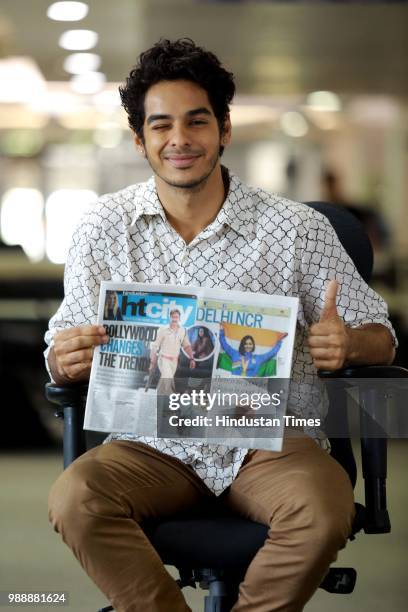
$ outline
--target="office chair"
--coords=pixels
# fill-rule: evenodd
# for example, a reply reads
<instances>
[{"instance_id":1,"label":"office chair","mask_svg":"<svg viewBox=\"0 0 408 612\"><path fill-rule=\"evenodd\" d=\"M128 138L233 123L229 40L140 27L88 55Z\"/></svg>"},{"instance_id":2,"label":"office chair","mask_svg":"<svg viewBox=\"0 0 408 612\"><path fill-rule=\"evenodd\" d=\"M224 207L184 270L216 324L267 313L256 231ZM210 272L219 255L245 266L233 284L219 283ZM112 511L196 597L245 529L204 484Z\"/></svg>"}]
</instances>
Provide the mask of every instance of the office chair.
<instances>
[{"instance_id":1,"label":"office chair","mask_svg":"<svg viewBox=\"0 0 408 612\"><path fill-rule=\"evenodd\" d=\"M195 516L178 516L155 523L151 522L142 526L145 532L164 563L177 567L180 577L178 583L181 588L188 586L196 587L196 583L210 592L205 598L204 612L228 612L237 600L239 586L252 559L267 538L268 527L236 516L214 499ZM362 469L365 482L365 506L356 502L356 514L350 539L354 539L356 533L363 529L366 534L388 533L391 527L386 502L387 442L385 437L372 438L372 424L366 410L360 409ZM84 432L82 428L87 389L86 385L59 387L49 383L46 388L46 397L59 407L55 414L64 419L64 468L89 447L101 442L106 433L101 437L93 432ZM340 206L319 202L312 202L307 204L325 215L331 223L344 247L351 257L364 280L368 282L371 274L373 259L371 244L360 223L353 215ZM329 401L336 400L336 409L339 404L346 405L346 385L354 379L367 379L367 385L360 386L360 404L366 407L370 403L384 403L384 394L370 389L369 378L408 378L408 370L392 366L368 366L347 368L336 372L319 372L320 378L335 381L335 388L328 386ZM332 593L352 593L356 580L356 571L352 568L330 568L320 587ZM332 449L331 454L346 470L354 487L357 475L351 442L346 433L344 437L331 437L330 441ZM347 431L347 412L343 410L340 417L343 421L341 431ZM109 605L98 612L107 612L114 609ZM344 386L338 381L345 381Z\"/></svg>"}]
</instances>

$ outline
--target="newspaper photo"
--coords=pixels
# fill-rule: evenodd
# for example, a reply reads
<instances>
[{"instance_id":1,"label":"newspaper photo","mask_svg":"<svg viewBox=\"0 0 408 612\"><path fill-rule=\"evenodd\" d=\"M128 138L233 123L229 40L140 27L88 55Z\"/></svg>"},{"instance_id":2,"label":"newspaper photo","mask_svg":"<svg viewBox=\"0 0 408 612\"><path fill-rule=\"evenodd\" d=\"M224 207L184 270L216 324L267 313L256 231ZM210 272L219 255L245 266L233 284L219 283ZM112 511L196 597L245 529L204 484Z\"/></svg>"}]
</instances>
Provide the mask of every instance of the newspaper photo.
<instances>
[{"instance_id":1,"label":"newspaper photo","mask_svg":"<svg viewBox=\"0 0 408 612\"><path fill-rule=\"evenodd\" d=\"M184 438L248 448L281 449L292 361L298 306L298 298L174 285L152 285L103 281L101 285L97 322L105 327L109 342L95 348L86 407L84 428L104 432L120 432L159 438Z\"/></svg>"}]
</instances>

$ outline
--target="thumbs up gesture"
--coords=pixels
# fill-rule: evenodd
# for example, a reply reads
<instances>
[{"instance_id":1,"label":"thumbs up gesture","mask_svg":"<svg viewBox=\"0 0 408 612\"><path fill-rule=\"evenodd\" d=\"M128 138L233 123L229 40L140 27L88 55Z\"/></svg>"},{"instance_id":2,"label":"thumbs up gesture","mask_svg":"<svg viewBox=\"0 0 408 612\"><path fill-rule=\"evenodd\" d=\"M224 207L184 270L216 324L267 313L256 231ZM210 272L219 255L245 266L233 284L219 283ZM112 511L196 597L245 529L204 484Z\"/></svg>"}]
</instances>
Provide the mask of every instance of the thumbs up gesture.
<instances>
[{"instance_id":1,"label":"thumbs up gesture","mask_svg":"<svg viewBox=\"0 0 408 612\"><path fill-rule=\"evenodd\" d=\"M350 347L350 340L347 328L337 312L336 300L338 288L338 284L336 280L331 280L326 288L324 305L320 317L319 322L311 325L308 341L309 346L314 365L318 369L328 370L333 371L344 367Z\"/></svg>"}]
</instances>

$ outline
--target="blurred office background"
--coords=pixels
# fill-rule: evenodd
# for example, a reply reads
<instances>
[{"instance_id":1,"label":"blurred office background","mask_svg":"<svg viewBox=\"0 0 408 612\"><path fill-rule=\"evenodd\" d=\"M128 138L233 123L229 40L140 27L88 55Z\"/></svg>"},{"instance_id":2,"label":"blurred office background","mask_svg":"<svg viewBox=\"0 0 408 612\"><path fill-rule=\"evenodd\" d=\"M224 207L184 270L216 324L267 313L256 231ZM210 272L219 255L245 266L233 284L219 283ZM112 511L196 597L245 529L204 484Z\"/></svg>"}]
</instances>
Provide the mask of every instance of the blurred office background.
<instances>
[{"instance_id":1,"label":"blurred office background","mask_svg":"<svg viewBox=\"0 0 408 612\"><path fill-rule=\"evenodd\" d=\"M71 591L71 608L81 612L95 609L103 600L47 525L45 508L48 488L60 470L61 426L42 395L46 377L42 356L44 331L62 296L63 267L71 232L78 218L99 195L145 179L151 174L148 167L137 153L116 91L141 52L159 39L187 36L215 52L235 74L238 94L232 108L233 142L224 155L224 163L245 181L301 201L325 199L343 204L357 214L368 230L375 252L373 287L387 300L400 343L396 363L408 366L408 10L405 2L299 2L187 0L93 0L71 3L46 0L0 0L0 372L2 387L2 426L0 430L3 505L2 509L5 544L0 555L1 588L57 588ZM408 497L404 469L408 465L405 441L390 443L390 504L394 528L392 536L362 536L339 557L342 564L356 564L361 575L355 594L348 598L319 593L307 609L363 612L381 604L392 612L405 610L404 597L408 597L404 578L408 528L403 518ZM194 611L200 610L201 595L189 594Z\"/></svg>"}]
</instances>

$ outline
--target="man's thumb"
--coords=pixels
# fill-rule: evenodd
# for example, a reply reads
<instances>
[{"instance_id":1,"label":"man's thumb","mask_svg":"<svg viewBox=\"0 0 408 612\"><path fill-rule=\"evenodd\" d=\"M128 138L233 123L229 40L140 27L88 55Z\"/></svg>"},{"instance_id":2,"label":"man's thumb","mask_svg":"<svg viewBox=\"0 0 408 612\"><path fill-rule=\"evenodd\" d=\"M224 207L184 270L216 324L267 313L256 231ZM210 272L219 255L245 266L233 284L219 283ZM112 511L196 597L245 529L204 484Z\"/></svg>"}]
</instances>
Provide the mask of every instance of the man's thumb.
<instances>
[{"instance_id":1,"label":"man's thumb","mask_svg":"<svg viewBox=\"0 0 408 612\"><path fill-rule=\"evenodd\" d=\"M322 321L332 319L338 317L336 302L337 293L338 289L338 283L335 279L331 280L326 288L325 294L325 298L323 308L320 317L319 321Z\"/></svg>"}]
</instances>

